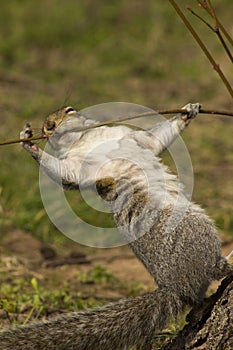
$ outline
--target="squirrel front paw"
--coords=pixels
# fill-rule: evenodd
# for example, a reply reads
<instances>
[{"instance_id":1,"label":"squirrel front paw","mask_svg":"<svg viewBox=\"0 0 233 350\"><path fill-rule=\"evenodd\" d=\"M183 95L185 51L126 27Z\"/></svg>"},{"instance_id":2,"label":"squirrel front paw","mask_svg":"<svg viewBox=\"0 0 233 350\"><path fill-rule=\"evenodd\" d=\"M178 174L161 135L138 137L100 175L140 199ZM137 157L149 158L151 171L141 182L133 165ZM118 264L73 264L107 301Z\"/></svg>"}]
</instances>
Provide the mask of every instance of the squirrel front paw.
<instances>
[{"instance_id":1,"label":"squirrel front paw","mask_svg":"<svg viewBox=\"0 0 233 350\"><path fill-rule=\"evenodd\" d=\"M31 125L30 123L26 123L26 125L25 125L23 130L20 133L20 139L29 138L33 136L33 134L32 130Z\"/></svg>"},{"instance_id":2,"label":"squirrel front paw","mask_svg":"<svg viewBox=\"0 0 233 350\"><path fill-rule=\"evenodd\" d=\"M26 123L23 130L20 133L20 139L27 139L32 137L33 136L33 132L30 123ZM24 141L20 143L27 151L34 150L32 151L37 151L38 149L37 145L31 141Z\"/></svg>"},{"instance_id":3,"label":"squirrel front paw","mask_svg":"<svg viewBox=\"0 0 233 350\"><path fill-rule=\"evenodd\" d=\"M181 108L184 109L185 109L189 112L188 113L183 115L182 118L185 122L189 123L191 119L194 119L199 113L202 107L203 106L199 103L195 103L195 104L190 103Z\"/></svg>"}]
</instances>

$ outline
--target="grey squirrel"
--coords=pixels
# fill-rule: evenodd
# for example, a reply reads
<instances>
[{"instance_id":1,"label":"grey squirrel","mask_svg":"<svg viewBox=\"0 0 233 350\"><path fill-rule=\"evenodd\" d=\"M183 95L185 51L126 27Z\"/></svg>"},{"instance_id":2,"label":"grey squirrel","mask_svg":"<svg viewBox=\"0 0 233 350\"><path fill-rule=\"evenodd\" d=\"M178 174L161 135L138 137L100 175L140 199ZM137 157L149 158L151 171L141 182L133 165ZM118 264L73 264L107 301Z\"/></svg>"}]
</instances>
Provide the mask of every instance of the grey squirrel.
<instances>
[{"instance_id":1,"label":"grey squirrel","mask_svg":"<svg viewBox=\"0 0 233 350\"><path fill-rule=\"evenodd\" d=\"M83 132L75 132L75 127L94 125L94 121L84 117L71 107L66 107L50 115L43 124L43 133L49 136L49 141L56 152L56 156L45 153L37 145L30 142L23 142L23 146L52 179L68 189L79 189L79 186L88 187L95 185L99 194L110 206L115 221L125 239L135 254L153 277L158 287L153 291L142 296L119 301L96 309L83 312L67 314L45 322L38 322L12 329L4 330L0 334L0 350L91 350L95 349L104 350L127 349L135 345L140 349L151 350L155 332L164 328L172 317L176 319L186 306L193 306L200 303L210 282L224 277L232 268L225 257L221 257L219 236L212 221L199 206L189 201L178 181L161 162L158 155L169 146L199 112L200 103L186 105L189 114L180 114L150 130L136 130L126 126L118 125L93 128ZM21 134L21 138L33 136L31 128L28 123ZM100 147L103 142L110 142L107 148Z\"/></svg>"}]
</instances>

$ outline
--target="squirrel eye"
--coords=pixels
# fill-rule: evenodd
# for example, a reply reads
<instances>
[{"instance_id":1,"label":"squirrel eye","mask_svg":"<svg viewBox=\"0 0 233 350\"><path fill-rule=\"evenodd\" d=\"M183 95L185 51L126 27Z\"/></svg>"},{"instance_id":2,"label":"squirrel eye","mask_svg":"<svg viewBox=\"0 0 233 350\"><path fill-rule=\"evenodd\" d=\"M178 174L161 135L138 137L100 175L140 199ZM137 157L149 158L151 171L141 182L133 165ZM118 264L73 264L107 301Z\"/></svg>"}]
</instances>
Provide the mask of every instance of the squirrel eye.
<instances>
[{"instance_id":1,"label":"squirrel eye","mask_svg":"<svg viewBox=\"0 0 233 350\"><path fill-rule=\"evenodd\" d=\"M67 107L67 109L65 111L66 114L70 113L68 112L72 112L75 110L71 107Z\"/></svg>"},{"instance_id":2,"label":"squirrel eye","mask_svg":"<svg viewBox=\"0 0 233 350\"><path fill-rule=\"evenodd\" d=\"M56 125L54 121L48 121L46 126L47 130L51 130L55 128Z\"/></svg>"}]
</instances>

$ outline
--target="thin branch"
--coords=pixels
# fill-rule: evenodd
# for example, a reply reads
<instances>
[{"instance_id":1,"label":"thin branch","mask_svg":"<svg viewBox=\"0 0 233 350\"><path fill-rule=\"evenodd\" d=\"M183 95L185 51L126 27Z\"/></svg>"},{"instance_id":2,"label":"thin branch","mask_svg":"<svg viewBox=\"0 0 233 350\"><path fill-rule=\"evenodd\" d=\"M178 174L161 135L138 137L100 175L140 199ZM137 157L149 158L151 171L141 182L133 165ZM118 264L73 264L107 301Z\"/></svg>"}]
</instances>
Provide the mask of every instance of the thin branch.
<instances>
[{"instance_id":1,"label":"thin branch","mask_svg":"<svg viewBox=\"0 0 233 350\"><path fill-rule=\"evenodd\" d=\"M217 19L218 26L225 36L232 46L233 46L233 39L228 32L221 23L221 22Z\"/></svg>"},{"instance_id":2,"label":"thin branch","mask_svg":"<svg viewBox=\"0 0 233 350\"><path fill-rule=\"evenodd\" d=\"M208 0L208 4L211 17L214 19L216 28L218 27L218 21L215 10L211 2L211 0Z\"/></svg>"},{"instance_id":3,"label":"thin branch","mask_svg":"<svg viewBox=\"0 0 233 350\"><path fill-rule=\"evenodd\" d=\"M233 57L230 50L227 45L219 29L219 26L216 24L216 26L214 27L211 25L203 18L193 10L189 7L187 7L188 12L189 11L206 25L217 35L220 41L226 52L232 63L233 63ZM215 23L217 23L216 20L217 17L214 15L215 21ZM214 14L216 13L214 11Z\"/></svg>"},{"instance_id":4,"label":"thin branch","mask_svg":"<svg viewBox=\"0 0 233 350\"><path fill-rule=\"evenodd\" d=\"M216 110L201 109L199 112L201 114L206 114L217 115L221 115L226 116L233 117L233 112L224 111Z\"/></svg>"},{"instance_id":5,"label":"thin branch","mask_svg":"<svg viewBox=\"0 0 233 350\"><path fill-rule=\"evenodd\" d=\"M189 7L187 7L188 12L189 11L200 20L205 24L214 32L215 32L215 28L204 19L202 17Z\"/></svg>"},{"instance_id":6,"label":"thin branch","mask_svg":"<svg viewBox=\"0 0 233 350\"><path fill-rule=\"evenodd\" d=\"M218 37L226 52L232 63L233 63L233 57L230 50L227 45L219 29L219 28L218 26L215 30L216 33Z\"/></svg>"},{"instance_id":7,"label":"thin branch","mask_svg":"<svg viewBox=\"0 0 233 350\"><path fill-rule=\"evenodd\" d=\"M208 6L206 1L203 1L197 0L198 4L204 9L205 9L210 16L216 20L216 24L223 33L226 38L230 43L233 47L233 39L223 25L216 16L216 14L214 18L212 15L212 12ZM211 7L213 8L212 4Z\"/></svg>"},{"instance_id":8,"label":"thin branch","mask_svg":"<svg viewBox=\"0 0 233 350\"><path fill-rule=\"evenodd\" d=\"M233 57L230 50L227 45L220 31L220 23L217 16L214 8L211 2L211 0L208 0L210 14L214 20L215 24L215 31L226 52L229 57L231 61L232 63L233 61ZM231 43L232 45L233 43L233 42ZM225 31L225 28L224 29Z\"/></svg>"},{"instance_id":9,"label":"thin branch","mask_svg":"<svg viewBox=\"0 0 233 350\"><path fill-rule=\"evenodd\" d=\"M74 131L79 132L107 125L111 125L119 123L120 124L125 121L131 120L148 116L157 116L158 114L162 115L175 114L181 113L182 114L186 114L189 112L185 109L166 109L164 110L160 110L156 111L146 112L130 116L129 115L125 116L112 120L102 122L88 126L75 129ZM22 142L26 142L43 139L47 139L49 137L46 135L41 135L37 136L34 136L29 138L25 138L6 141L0 142L0 146L18 143ZM216 110L200 109L199 113L201 114L220 115L231 117L233 117L233 110L232 112L220 110Z\"/></svg>"},{"instance_id":10,"label":"thin branch","mask_svg":"<svg viewBox=\"0 0 233 350\"><path fill-rule=\"evenodd\" d=\"M37 140L49 138L45 135L38 135L40 136L35 136L28 138L17 139L8 141L0 142L0 146L5 145L7 145L17 143L23 142L28 141L26 142Z\"/></svg>"},{"instance_id":11,"label":"thin branch","mask_svg":"<svg viewBox=\"0 0 233 350\"><path fill-rule=\"evenodd\" d=\"M185 25L191 33L194 38L197 42L206 56L209 60L213 67L219 75L231 96L233 99L233 90L230 84L221 69L219 65L215 61L213 57L199 36L192 26L183 13L177 4L174 0L169 0L169 1L174 8L177 13L184 23Z\"/></svg>"}]
</instances>

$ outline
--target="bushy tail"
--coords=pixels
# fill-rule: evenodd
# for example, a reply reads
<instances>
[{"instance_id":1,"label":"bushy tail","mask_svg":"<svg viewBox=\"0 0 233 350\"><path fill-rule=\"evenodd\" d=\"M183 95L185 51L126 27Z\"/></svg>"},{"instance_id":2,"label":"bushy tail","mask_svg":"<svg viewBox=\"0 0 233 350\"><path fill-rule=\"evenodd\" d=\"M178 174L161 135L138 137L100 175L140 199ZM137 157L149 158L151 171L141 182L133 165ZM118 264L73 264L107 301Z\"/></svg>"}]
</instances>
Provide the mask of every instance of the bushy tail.
<instances>
[{"instance_id":1,"label":"bushy tail","mask_svg":"<svg viewBox=\"0 0 233 350\"><path fill-rule=\"evenodd\" d=\"M159 289L139 297L126 299L103 307L85 312L75 313L69 314L44 323L36 323L11 330L6 330L0 333L0 346L1 350L70 350L74 349L79 350L107 350L126 349L134 345L143 346L143 349L150 348L150 342L155 332L164 328L168 322L171 316L176 316L181 306L172 293L165 289Z\"/></svg>"}]
</instances>

